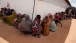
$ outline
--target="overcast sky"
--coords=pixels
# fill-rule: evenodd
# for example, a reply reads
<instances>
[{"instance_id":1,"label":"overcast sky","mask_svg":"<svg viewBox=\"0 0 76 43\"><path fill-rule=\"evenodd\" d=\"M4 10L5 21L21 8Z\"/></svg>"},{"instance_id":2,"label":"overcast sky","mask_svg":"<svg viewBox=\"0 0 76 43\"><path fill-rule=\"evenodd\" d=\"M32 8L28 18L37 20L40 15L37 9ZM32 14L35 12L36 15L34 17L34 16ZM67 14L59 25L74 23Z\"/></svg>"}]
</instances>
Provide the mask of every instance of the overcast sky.
<instances>
[{"instance_id":1,"label":"overcast sky","mask_svg":"<svg viewBox=\"0 0 76 43\"><path fill-rule=\"evenodd\" d=\"M76 7L76 0L69 0L72 6Z\"/></svg>"}]
</instances>

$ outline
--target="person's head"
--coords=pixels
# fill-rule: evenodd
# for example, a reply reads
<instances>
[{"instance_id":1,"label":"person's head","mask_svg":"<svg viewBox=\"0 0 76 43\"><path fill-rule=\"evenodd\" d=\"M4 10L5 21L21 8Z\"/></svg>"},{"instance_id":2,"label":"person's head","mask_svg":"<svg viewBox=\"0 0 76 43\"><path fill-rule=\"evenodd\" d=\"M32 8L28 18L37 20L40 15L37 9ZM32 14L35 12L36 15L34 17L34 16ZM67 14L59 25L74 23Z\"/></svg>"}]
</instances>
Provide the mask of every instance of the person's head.
<instances>
[{"instance_id":1,"label":"person's head","mask_svg":"<svg viewBox=\"0 0 76 43\"><path fill-rule=\"evenodd\" d=\"M7 8L5 6L4 11L7 11Z\"/></svg>"},{"instance_id":2,"label":"person's head","mask_svg":"<svg viewBox=\"0 0 76 43\"><path fill-rule=\"evenodd\" d=\"M18 17L21 18L22 18L22 14L20 13L18 13Z\"/></svg>"},{"instance_id":3,"label":"person's head","mask_svg":"<svg viewBox=\"0 0 76 43\"><path fill-rule=\"evenodd\" d=\"M39 15L37 15L35 19L36 19L40 20L41 16Z\"/></svg>"},{"instance_id":4,"label":"person's head","mask_svg":"<svg viewBox=\"0 0 76 43\"><path fill-rule=\"evenodd\" d=\"M50 18L51 18L52 14L50 13L49 12L47 16Z\"/></svg>"},{"instance_id":5,"label":"person's head","mask_svg":"<svg viewBox=\"0 0 76 43\"><path fill-rule=\"evenodd\" d=\"M25 15L26 20L30 20L30 19L29 15Z\"/></svg>"},{"instance_id":6,"label":"person's head","mask_svg":"<svg viewBox=\"0 0 76 43\"><path fill-rule=\"evenodd\" d=\"M54 14L57 15L57 13Z\"/></svg>"},{"instance_id":7,"label":"person's head","mask_svg":"<svg viewBox=\"0 0 76 43\"><path fill-rule=\"evenodd\" d=\"M26 14L24 14L20 17L23 18L25 17L26 19Z\"/></svg>"},{"instance_id":8,"label":"person's head","mask_svg":"<svg viewBox=\"0 0 76 43\"><path fill-rule=\"evenodd\" d=\"M59 16L59 13L57 13L56 16Z\"/></svg>"},{"instance_id":9,"label":"person's head","mask_svg":"<svg viewBox=\"0 0 76 43\"><path fill-rule=\"evenodd\" d=\"M53 15L50 15L49 17L51 20L52 22L54 20Z\"/></svg>"},{"instance_id":10,"label":"person's head","mask_svg":"<svg viewBox=\"0 0 76 43\"><path fill-rule=\"evenodd\" d=\"M20 15L17 15L17 18L20 19L21 18Z\"/></svg>"},{"instance_id":11,"label":"person's head","mask_svg":"<svg viewBox=\"0 0 76 43\"><path fill-rule=\"evenodd\" d=\"M49 18L51 14L52 15L51 13L48 13L47 15Z\"/></svg>"}]
</instances>

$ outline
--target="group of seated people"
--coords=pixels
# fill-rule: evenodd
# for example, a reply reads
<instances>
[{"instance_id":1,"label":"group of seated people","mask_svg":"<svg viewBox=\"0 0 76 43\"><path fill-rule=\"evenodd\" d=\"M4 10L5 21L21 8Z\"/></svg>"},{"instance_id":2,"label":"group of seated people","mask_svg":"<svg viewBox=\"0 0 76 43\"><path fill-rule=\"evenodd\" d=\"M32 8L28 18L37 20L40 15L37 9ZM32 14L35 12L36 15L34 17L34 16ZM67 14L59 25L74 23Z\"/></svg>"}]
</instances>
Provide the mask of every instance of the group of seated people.
<instances>
[{"instance_id":1,"label":"group of seated people","mask_svg":"<svg viewBox=\"0 0 76 43\"><path fill-rule=\"evenodd\" d=\"M74 18L75 20L75 13L73 11L71 12L68 11L68 15L66 12L61 12L61 16L63 19L67 19L67 18L71 19Z\"/></svg>"},{"instance_id":2,"label":"group of seated people","mask_svg":"<svg viewBox=\"0 0 76 43\"><path fill-rule=\"evenodd\" d=\"M39 15L36 16L33 22L31 21L29 15L23 14L23 16L20 12L17 16L18 17L14 19L13 24L14 24L17 29L18 27L18 30L24 34L32 34L33 36L37 36L39 39L41 35L41 32L44 36L48 36L49 35L49 31L55 32L56 31L56 27L57 23L60 23L62 28L62 25L60 21L63 19L62 16L62 14L58 12L58 14L57 12L54 16L50 13L47 14L43 19L44 20L41 20L41 16ZM64 18L66 16L67 17L66 13L65 15L64 13Z\"/></svg>"},{"instance_id":3,"label":"group of seated people","mask_svg":"<svg viewBox=\"0 0 76 43\"><path fill-rule=\"evenodd\" d=\"M62 25L60 21L63 19L62 14L59 12L54 15L54 20L57 26L57 23L60 23L62 28Z\"/></svg>"},{"instance_id":4,"label":"group of seated people","mask_svg":"<svg viewBox=\"0 0 76 43\"><path fill-rule=\"evenodd\" d=\"M12 14L12 11L14 11L14 9L7 8L9 9L5 8L2 8L2 12L1 10L2 16L7 16Z\"/></svg>"},{"instance_id":5,"label":"group of seated people","mask_svg":"<svg viewBox=\"0 0 76 43\"><path fill-rule=\"evenodd\" d=\"M24 34L32 34L33 36L37 36L39 39L41 35L41 32L44 36L48 36L49 34L49 30L55 32L56 30L56 25L54 21L54 19L51 13L49 13L49 14L45 16L43 20L41 20L41 16L39 15L38 14L33 22L30 20L30 19L29 15L24 15L18 14L17 18L14 19L13 24L14 24L17 29L18 27L18 30Z\"/></svg>"},{"instance_id":6,"label":"group of seated people","mask_svg":"<svg viewBox=\"0 0 76 43\"><path fill-rule=\"evenodd\" d=\"M62 21L64 19L70 19L75 18L75 14L69 13L70 14L66 14L65 12L57 12L56 14L55 12L54 18L55 16L54 20L56 24L59 23L61 24L61 28L62 26L61 20Z\"/></svg>"}]
</instances>

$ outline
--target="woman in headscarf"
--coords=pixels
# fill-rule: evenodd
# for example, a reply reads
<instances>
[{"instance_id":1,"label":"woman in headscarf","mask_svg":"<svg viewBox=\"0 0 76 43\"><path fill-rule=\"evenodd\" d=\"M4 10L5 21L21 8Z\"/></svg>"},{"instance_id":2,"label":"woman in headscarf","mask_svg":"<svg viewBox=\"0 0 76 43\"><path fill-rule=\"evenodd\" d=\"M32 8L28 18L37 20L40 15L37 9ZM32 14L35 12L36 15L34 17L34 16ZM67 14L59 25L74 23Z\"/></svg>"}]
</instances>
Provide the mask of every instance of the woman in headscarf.
<instances>
[{"instance_id":1,"label":"woman in headscarf","mask_svg":"<svg viewBox=\"0 0 76 43\"><path fill-rule=\"evenodd\" d=\"M19 31L20 31L24 34L33 32L32 31L32 22L29 17L30 16L26 15L25 16L22 20L20 24L18 26Z\"/></svg>"},{"instance_id":2,"label":"woman in headscarf","mask_svg":"<svg viewBox=\"0 0 76 43\"><path fill-rule=\"evenodd\" d=\"M37 38L40 38L42 27L41 22L41 18L40 20L41 16L39 15L38 14L33 22L32 29L33 33L32 34L34 35L39 37Z\"/></svg>"},{"instance_id":3,"label":"woman in headscarf","mask_svg":"<svg viewBox=\"0 0 76 43\"><path fill-rule=\"evenodd\" d=\"M51 14L50 19L51 19L50 28L51 31L54 32L56 31L56 26L53 16Z\"/></svg>"},{"instance_id":4,"label":"woman in headscarf","mask_svg":"<svg viewBox=\"0 0 76 43\"><path fill-rule=\"evenodd\" d=\"M51 20L50 17L51 14L49 13L43 20L43 34L44 36L48 36L49 35L50 23Z\"/></svg>"}]
</instances>

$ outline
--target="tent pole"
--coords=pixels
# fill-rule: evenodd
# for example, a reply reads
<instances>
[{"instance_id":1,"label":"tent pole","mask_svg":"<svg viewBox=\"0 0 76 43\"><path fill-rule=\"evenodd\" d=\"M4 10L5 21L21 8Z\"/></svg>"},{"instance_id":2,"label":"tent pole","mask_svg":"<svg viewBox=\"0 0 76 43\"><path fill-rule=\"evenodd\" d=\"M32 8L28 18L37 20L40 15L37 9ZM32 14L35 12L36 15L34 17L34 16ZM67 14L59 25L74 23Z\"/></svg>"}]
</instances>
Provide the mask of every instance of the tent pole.
<instances>
[{"instance_id":1,"label":"tent pole","mask_svg":"<svg viewBox=\"0 0 76 43\"><path fill-rule=\"evenodd\" d=\"M35 6L35 0L34 1L33 9L32 16L32 20L33 22L33 18Z\"/></svg>"}]
</instances>

